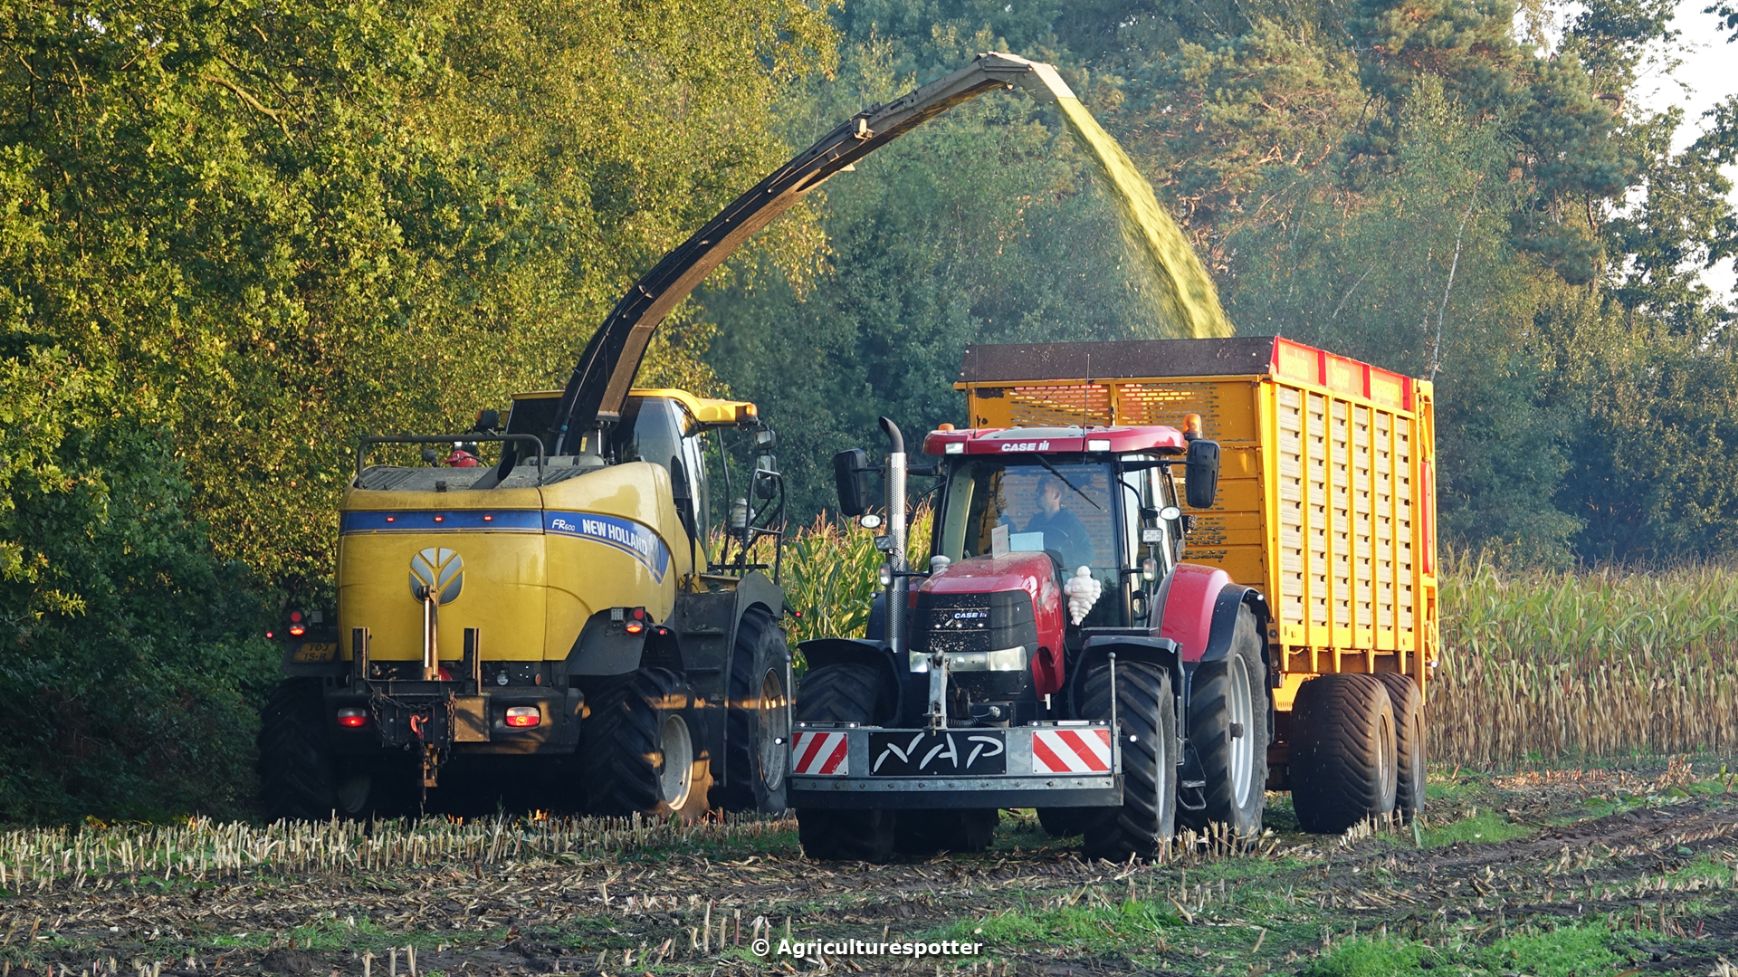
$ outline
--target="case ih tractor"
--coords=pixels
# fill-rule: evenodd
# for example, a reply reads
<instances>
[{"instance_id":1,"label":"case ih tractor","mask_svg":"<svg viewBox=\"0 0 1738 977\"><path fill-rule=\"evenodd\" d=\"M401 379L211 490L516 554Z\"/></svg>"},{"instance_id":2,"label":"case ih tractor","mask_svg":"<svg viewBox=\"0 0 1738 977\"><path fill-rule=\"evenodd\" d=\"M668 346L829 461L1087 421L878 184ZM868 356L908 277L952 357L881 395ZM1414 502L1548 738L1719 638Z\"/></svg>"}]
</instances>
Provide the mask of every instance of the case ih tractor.
<instances>
[{"instance_id":1,"label":"case ih tractor","mask_svg":"<svg viewBox=\"0 0 1738 977\"><path fill-rule=\"evenodd\" d=\"M972 851L988 845L1001 807L1033 807L1053 835L1082 834L1088 856L1155 856L1179 825L1246 838L1260 831L1266 790L1289 788L1303 829L1336 833L1367 817L1416 814L1424 802L1424 689L1437 654L1431 385L1281 338L971 346L960 381L973 429L931 431L922 444L938 479L930 567L904 567L906 453L900 431L887 419L885 587L865 639L827 638L803 643L808 669L796 698L789 792L810 857L882 859L893 852ZM842 511L865 512L867 455L856 449L835 458ZM1200 437L1205 413L1223 442Z\"/></svg>"},{"instance_id":2,"label":"case ih tractor","mask_svg":"<svg viewBox=\"0 0 1738 977\"><path fill-rule=\"evenodd\" d=\"M883 418L891 443L888 479L890 585L884 616L886 640L823 639L803 643L809 668L798 696L791 785L804 850L813 858L878 858L900 851L977 850L987 846L1001 807L1034 807L1056 833L1083 833L1086 853L1115 859L1153 856L1175 831L1182 733L1189 732L1198 759L1185 774L1215 782L1185 820L1227 822L1243 834L1258 830L1263 806L1267 731L1264 603L1257 591L1230 583L1223 571L1181 562L1184 525L1170 469L1185 466L1191 505L1205 508L1214 502L1218 444L1165 426L932 431L922 449L940 462L932 567L918 574L902 566L905 462L901 433ZM836 458L844 512L864 511L862 451Z\"/></svg>"}]
</instances>

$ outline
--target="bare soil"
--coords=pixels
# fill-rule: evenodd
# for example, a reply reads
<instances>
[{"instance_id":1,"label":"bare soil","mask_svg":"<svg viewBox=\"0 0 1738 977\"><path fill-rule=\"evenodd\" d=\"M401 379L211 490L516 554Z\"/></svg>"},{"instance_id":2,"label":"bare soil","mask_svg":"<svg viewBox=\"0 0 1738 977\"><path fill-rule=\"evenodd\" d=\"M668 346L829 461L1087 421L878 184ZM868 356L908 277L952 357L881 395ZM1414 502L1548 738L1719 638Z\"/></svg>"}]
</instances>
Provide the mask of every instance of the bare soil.
<instances>
[{"instance_id":1,"label":"bare soil","mask_svg":"<svg viewBox=\"0 0 1738 977\"><path fill-rule=\"evenodd\" d=\"M447 859L395 869L284 875L267 866L207 881L114 874L0 894L0 970L7 974L583 974L808 972L1076 974L1250 974L1306 971L1354 936L1429 948L1435 961L1466 959L1510 936L1597 924L1633 973L1717 974L1738 956L1738 793L1729 781L1677 765L1662 769L1467 776L1439 772L1423 824L1356 830L1343 839L1296 834L1281 795L1271 795L1273 835L1251 853L1182 848L1162 865L1120 865L1079 860L1066 841L1047 839L1028 818L1006 816L992 852L879 865L819 865L801 857L793 830L742 836L725 826L681 844L630 848L608 855L534 856L488 867ZM986 945L974 956L755 955L754 939L795 941L967 939ZM1492 824L1501 838L1473 837Z\"/></svg>"}]
</instances>

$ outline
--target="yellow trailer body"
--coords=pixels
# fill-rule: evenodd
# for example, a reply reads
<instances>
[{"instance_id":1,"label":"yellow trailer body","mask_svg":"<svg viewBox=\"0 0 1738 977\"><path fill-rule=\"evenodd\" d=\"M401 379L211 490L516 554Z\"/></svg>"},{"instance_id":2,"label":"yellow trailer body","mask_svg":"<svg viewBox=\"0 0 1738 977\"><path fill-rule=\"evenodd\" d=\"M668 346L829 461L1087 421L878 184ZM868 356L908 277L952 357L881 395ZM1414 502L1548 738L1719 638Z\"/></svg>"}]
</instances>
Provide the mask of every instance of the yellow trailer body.
<instances>
[{"instance_id":1,"label":"yellow trailer body","mask_svg":"<svg viewBox=\"0 0 1738 977\"><path fill-rule=\"evenodd\" d=\"M970 346L957 388L966 393L969 427L980 428L1120 424L1185 426L1187 415L1200 415L1205 436L1219 441L1223 451L1218 496L1214 508L1193 513L1185 559L1223 568L1235 582L1260 589L1270 606L1269 651L1277 669L1274 705L1288 713L1299 686L1319 673L1392 671L1411 674L1425 693L1439 651L1432 384L1281 338L1280 337Z\"/></svg>"}]
</instances>

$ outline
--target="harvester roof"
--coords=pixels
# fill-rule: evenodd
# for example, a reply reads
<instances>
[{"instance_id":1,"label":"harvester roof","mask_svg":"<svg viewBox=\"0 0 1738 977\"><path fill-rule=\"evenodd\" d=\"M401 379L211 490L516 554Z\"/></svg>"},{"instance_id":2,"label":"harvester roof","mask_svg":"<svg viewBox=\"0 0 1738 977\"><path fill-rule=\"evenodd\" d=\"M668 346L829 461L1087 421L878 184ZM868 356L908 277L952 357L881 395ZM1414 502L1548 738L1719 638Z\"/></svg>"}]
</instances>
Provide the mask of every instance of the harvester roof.
<instances>
[{"instance_id":1,"label":"harvester roof","mask_svg":"<svg viewBox=\"0 0 1738 977\"><path fill-rule=\"evenodd\" d=\"M1154 451L1168 453L1182 452L1188 447L1184 434L1172 426L1146 426L994 428L988 429L940 429L927 434L922 449L928 455L1076 454L1085 452L1119 454Z\"/></svg>"}]
</instances>

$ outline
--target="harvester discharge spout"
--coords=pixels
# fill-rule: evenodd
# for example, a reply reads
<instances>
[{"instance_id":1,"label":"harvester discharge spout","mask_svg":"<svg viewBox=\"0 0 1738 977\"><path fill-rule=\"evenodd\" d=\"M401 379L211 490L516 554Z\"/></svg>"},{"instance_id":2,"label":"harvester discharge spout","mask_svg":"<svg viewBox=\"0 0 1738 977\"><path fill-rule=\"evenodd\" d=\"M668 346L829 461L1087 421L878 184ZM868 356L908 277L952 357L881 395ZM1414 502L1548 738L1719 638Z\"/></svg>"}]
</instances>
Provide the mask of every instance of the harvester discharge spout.
<instances>
[{"instance_id":1,"label":"harvester discharge spout","mask_svg":"<svg viewBox=\"0 0 1738 977\"><path fill-rule=\"evenodd\" d=\"M890 103L870 107L852 117L738 197L629 288L588 343L565 388L548 441L552 455L574 453L578 442L619 415L652 335L665 317L715 269L753 235L832 176L931 118L992 89L1020 86L1036 97L1054 100L1073 99L1073 94L1053 66L1004 53L987 53L955 72L912 91Z\"/></svg>"}]
</instances>

